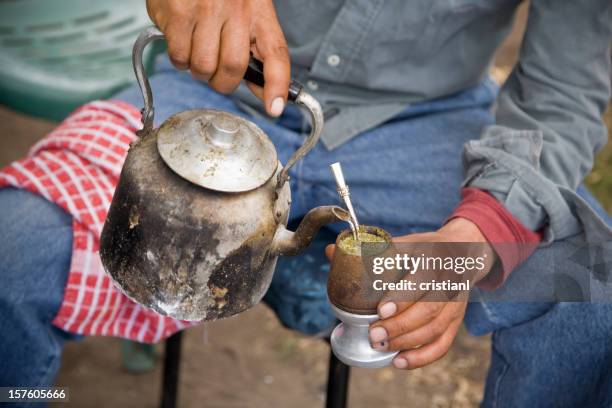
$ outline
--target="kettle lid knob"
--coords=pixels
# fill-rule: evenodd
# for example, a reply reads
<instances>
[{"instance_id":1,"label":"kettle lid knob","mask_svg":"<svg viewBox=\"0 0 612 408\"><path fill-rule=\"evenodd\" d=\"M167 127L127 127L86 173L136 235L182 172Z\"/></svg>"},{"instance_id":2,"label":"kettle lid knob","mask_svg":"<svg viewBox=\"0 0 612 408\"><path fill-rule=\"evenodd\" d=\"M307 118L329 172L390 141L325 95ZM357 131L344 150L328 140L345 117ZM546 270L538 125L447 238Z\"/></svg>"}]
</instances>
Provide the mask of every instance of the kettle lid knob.
<instances>
[{"instance_id":1,"label":"kettle lid knob","mask_svg":"<svg viewBox=\"0 0 612 408\"><path fill-rule=\"evenodd\" d=\"M230 148L234 141L236 135L239 130L239 122L229 115L218 115L211 120L210 127L208 135L212 143L213 143L221 147L225 147Z\"/></svg>"}]
</instances>

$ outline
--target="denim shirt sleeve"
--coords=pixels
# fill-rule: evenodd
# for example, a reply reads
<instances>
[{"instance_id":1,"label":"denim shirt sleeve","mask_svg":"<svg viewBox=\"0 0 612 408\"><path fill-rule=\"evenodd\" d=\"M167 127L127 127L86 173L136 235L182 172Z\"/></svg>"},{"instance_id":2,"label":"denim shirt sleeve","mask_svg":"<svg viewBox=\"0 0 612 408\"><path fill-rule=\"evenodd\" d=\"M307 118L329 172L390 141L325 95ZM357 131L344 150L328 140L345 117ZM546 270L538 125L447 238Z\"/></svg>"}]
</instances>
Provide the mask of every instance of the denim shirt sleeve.
<instances>
[{"instance_id":1,"label":"denim shirt sleeve","mask_svg":"<svg viewBox=\"0 0 612 408\"><path fill-rule=\"evenodd\" d=\"M610 98L612 22L612 1L604 0L563 1L553 0L531 0L528 24L521 51L519 61L500 92L496 105L496 124L485 129L480 139L466 144L463 157L466 173L465 185L489 191L516 217L531 230L544 229L546 242L567 237L583 231L585 223L581 214L579 200L574 193L592 167L595 154L605 143L608 134L601 117Z\"/></svg>"}]
</instances>

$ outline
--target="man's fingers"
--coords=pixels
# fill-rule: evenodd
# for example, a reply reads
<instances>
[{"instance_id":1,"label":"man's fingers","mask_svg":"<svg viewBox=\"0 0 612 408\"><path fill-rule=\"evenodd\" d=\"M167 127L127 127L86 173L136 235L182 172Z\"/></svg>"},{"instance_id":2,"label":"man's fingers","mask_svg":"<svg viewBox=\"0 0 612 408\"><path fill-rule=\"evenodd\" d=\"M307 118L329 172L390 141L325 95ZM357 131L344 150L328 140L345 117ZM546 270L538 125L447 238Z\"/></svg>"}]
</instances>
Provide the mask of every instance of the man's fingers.
<instances>
[{"instance_id":1,"label":"man's fingers","mask_svg":"<svg viewBox=\"0 0 612 408\"><path fill-rule=\"evenodd\" d=\"M447 305L439 315L428 323L414 330L390 339L388 342L386 349L394 351L397 350L407 350L411 349L432 343L445 333L457 317L453 310L450 310L454 307Z\"/></svg>"},{"instance_id":2,"label":"man's fingers","mask_svg":"<svg viewBox=\"0 0 612 408\"><path fill-rule=\"evenodd\" d=\"M263 100L263 88L250 82L246 81L245 80L246 85L255 96L260 99Z\"/></svg>"},{"instance_id":3,"label":"man's fingers","mask_svg":"<svg viewBox=\"0 0 612 408\"><path fill-rule=\"evenodd\" d=\"M278 22L272 2L239 0L231 1L177 1L167 2L147 0L147 9L150 15L166 35L168 46L168 52L173 63L179 69L189 68L194 77L203 81L208 81L212 88L223 93L232 92L240 84L248 65L249 51L253 48L264 64L264 77L265 83L263 93L251 86L255 94L263 98L266 111L272 116L280 116L286 104L290 79L290 65L288 48L281 28Z\"/></svg>"},{"instance_id":4,"label":"man's fingers","mask_svg":"<svg viewBox=\"0 0 612 408\"><path fill-rule=\"evenodd\" d=\"M398 354L393 360L393 364L396 368L405 369L414 369L422 367L432 363L445 356L449 350L456 335L458 329L461 323L461 319L452 323L446 331L438 339L433 342L416 349L404 351Z\"/></svg>"},{"instance_id":5,"label":"man's fingers","mask_svg":"<svg viewBox=\"0 0 612 408\"><path fill-rule=\"evenodd\" d=\"M387 319L393 316L401 313L407 309L415 303L415 301L410 301L406 302L394 300L394 296L388 294L379 302L377 313L381 319Z\"/></svg>"},{"instance_id":6,"label":"man's fingers","mask_svg":"<svg viewBox=\"0 0 612 408\"><path fill-rule=\"evenodd\" d=\"M434 320L442 310L444 306L444 302L418 302L401 313L394 315L393 317L375 322L370 328L370 339L372 343L376 343L389 340L406 333L410 332L419 328Z\"/></svg>"},{"instance_id":7,"label":"man's fingers","mask_svg":"<svg viewBox=\"0 0 612 408\"><path fill-rule=\"evenodd\" d=\"M377 313L382 321L402 313L415 304L419 302L430 302L437 303L433 300L438 300L435 292L427 291L415 291L410 295L409 300L404 300L407 296L400 291L388 291L380 301L377 307Z\"/></svg>"},{"instance_id":8,"label":"man's fingers","mask_svg":"<svg viewBox=\"0 0 612 408\"><path fill-rule=\"evenodd\" d=\"M286 103L288 93L290 78L290 63L288 49L282 32L275 20L268 26L264 28L260 27L256 32L256 46L264 64L264 77L265 81L264 90L264 102L267 112L272 116L280 116Z\"/></svg>"},{"instance_id":9,"label":"man's fingers","mask_svg":"<svg viewBox=\"0 0 612 408\"><path fill-rule=\"evenodd\" d=\"M185 19L174 19L169 23L164 31L165 36L167 40L168 54L172 63L177 69L182 70L188 69L190 67L190 63L192 51L192 36L194 29L194 24L191 20Z\"/></svg>"},{"instance_id":10,"label":"man's fingers","mask_svg":"<svg viewBox=\"0 0 612 408\"><path fill-rule=\"evenodd\" d=\"M214 74L217 69L219 59L220 33L222 23L219 19L212 18L200 19L194 29L192 42L190 68L192 75L199 80L208 81Z\"/></svg>"},{"instance_id":11,"label":"man's fingers","mask_svg":"<svg viewBox=\"0 0 612 408\"><path fill-rule=\"evenodd\" d=\"M229 93L235 90L241 82L249 62L250 35L248 30L249 24L248 20L244 17L240 16L233 16L224 25L221 32L219 61L215 72L209 81L209 85L218 92L225 93Z\"/></svg>"}]
</instances>

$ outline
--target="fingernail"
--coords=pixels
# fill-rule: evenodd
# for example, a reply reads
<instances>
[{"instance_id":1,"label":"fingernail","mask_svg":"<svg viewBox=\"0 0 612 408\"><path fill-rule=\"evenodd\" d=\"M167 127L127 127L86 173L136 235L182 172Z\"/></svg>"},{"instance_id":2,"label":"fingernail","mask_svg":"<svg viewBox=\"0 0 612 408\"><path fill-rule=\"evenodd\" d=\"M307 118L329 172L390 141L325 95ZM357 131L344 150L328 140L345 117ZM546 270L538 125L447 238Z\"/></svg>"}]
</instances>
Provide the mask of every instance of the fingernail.
<instances>
[{"instance_id":1,"label":"fingernail","mask_svg":"<svg viewBox=\"0 0 612 408\"><path fill-rule=\"evenodd\" d=\"M372 344L372 348L376 349L377 350L386 350L388 345L389 344L385 341L381 341L383 342L380 342Z\"/></svg>"},{"instance_id":2,"label":"fingernail","mask_svg":"<svg viewBox=\"0 0 612 408\"><path fill-rule=\"evenodd\" d=\"M382 327L375 327L371 329L370 330L369 335L372 343L381 342L387 339L387 331Z\"/></svg>"},{"instance_id":3,"label":"fingernail","mask_svg":"<svg viewBox=\"0 0 612 408\"><path fill-rule=\"evenodd\" d=\"M396 368L403 369L408 367L408 363L406 359L402 358L397 358L393 360L393 364Z\"/></svg>"},{"instance_id":4,"label":"fingernail","mask_svg":"<svg viewBox=\"0 0 612 408\"><path fill-rule=\"evenodd\" d=\"M379 314L382 319L385 319L393 315L397 311L397 307L395 303L391 302L387 302L381 306L379 310Z\"/></svg>"},{"instance_id":5,"label":"fingernail","mask_svg":"<svg viewBox=\"0 0 612 408\"><path fill-rule=\"evenodd\" d=\"M271 114L276 117L280 116L282 114L284 107L284 102L283 98L279 97L276 97L272 102L270 109Z\"/></svg>"}]
</instances>

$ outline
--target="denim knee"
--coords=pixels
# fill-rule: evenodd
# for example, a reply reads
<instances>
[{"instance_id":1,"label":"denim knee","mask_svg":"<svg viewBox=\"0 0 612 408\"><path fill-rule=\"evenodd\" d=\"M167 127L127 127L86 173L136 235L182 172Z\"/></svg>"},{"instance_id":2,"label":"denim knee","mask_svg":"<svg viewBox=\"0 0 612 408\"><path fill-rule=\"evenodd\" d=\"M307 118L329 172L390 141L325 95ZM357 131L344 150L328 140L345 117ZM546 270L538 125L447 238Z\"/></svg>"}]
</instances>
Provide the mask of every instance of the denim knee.
<instances>
[{"instance_id":1,"label":"denim knee","mask_svg":"<svg viewBox=\"0 0 612 408\"><path fill-rule=\"evenodd\" d=\"M0 277L0 326L4 332L0 339L0 359L2 366L0 373L0 383L7 386L51 386L59 368L62 344L67 339L78 338L53 327L51 323L61 305L70 267L72 243L72 219L61 208L39 196L22 190L8 188L0 190Z\"/></svg>"},{"instance_id":2,"label":"denim knee","mask_svg":"<svg viewBox=\"0 0 612 408\"><path fill-rule=\"evenodd\" d=\"M612 398L612 376L608 369L612 361L612 347L609 340L612 333L612 305L603 303L557 303L542 316L494 333L493 340L492 361L486 385L483 407L597 407L610 406Z\"/></svg>"},{"instance_id":3,"label":"denim knee","mask_svg":"<svg viewBox=\"0 0 612 408\"><path fill-rule=\"evenodd\" d=\"M21 309L40 311L39 317L48 321L52 320L61 303L70 265L72 245L72 218L59 207L39 196L24 190L7 188L0 190L0 232L0 273L3 283L0 287L1 310L7 311L18 302Z\"/></svg>"}]
</instances>

